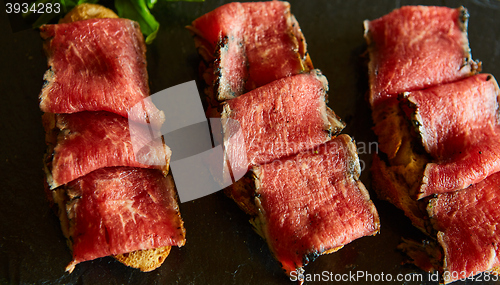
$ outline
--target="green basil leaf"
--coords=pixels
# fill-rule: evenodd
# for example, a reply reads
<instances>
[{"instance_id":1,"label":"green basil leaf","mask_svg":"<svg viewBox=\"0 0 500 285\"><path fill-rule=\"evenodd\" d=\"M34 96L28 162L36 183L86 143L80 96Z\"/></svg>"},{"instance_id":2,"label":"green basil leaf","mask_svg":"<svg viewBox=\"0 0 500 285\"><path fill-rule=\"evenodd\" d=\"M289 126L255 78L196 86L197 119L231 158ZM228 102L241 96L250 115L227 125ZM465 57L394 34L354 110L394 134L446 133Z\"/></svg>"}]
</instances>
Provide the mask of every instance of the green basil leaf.
<instances>
[{"instance_id":1,"label":"green basil leaf","mask_svg":"<svg viewBox=\"0 0 500 285\"><path fill-rule=\"evenodd\" d=\"M144 35L146 35L146 43L149 44L154 40L159 29L159 24L155 18L150 12L148 8L145 0L115 0L115 7L118 13L118 16L122 18L126 18L139 22L141 30Z\"/></svg>"},{"instance_id":2,"label":"green basil leaf","mask_svg":"<svg viewBox=\"0 0 500 285\"><path fill-rule=\"evenodd\" d=\"M78 3L77 1L69 0L60 0L59 2L61 3L62 9L65 13L69 12L71 9L75 7Z\"/></svg>"},{"instance_id":3,"label":"green basil leaf","mask_svg":"<svg viewBox=\"0 0 500 285\"><path fill-rule=\"evenodd\" d=\"M159 29L159 24L158 27L155 31L150 34L146 36L145 43L147 44L151 44L156 37Z\"/></svg>"},{"instance_id":4,"label":"green basil leaf","mask_svg":"<svg viewBox=\"0 0 500 285\"><path fill-rule=\"evenodd\" d=\"M157 2L157 0L146 0L146 3L148 7L150 10L153 9L154 6Z\"/></svg>"},{"instance_id":5,"label":"green basil leaf","mask_svg":"<svg viewBox=\"0 0 500 285\"><path fill-rule=\"evenodd\" d=\"M37 19L32 25L33 28L38 28L41 26L50 22L55 18L59 16L59 14L51 13L45 13L38 17Z\"/></svg>"}]
</instances>

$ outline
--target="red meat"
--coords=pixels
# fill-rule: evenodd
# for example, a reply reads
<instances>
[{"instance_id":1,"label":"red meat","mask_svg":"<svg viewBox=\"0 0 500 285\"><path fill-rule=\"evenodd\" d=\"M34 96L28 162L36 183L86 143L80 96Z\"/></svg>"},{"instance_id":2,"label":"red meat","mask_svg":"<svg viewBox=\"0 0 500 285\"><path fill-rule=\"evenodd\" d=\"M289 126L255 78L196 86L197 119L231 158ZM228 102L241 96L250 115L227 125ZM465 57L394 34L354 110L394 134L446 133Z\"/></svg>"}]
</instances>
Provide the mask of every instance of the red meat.
<instances>
[{"instance_id":1,"label":"red meat","mask_svg":"<svg viewBox=\"0 0 500 285\"><path fill-rule=\"evenodd\" d=\"M426 165L420 198L431 194L458 190L480 181L489 175L500 170L500 128L498 114L499 109L498 98L500 92L497 83L491 74L480 74L452 83L440 85L423 90L406 93L406 98L414 109L411 118L416 124L422 139L422 143L426 150L434 158L434 162Z\"/></svg>"},{"instance_id":2,"label":"red meat","mask_svg":"<svg viewBox=\"0 0 500 285\"><path fill-rule=\"evenodd\" d=\"M171 177L165 178L161 172L157 170L123 167L111 167L97 170L66 185L68 198L67 207L67 213L69 220L69 231L73 252L73 260L66 269L70 272L78 263L106 256L126 253L134 251L169 246L181 246L185 244L185 232L180 214L174 185Z\"/></svg>"},{"instance_id":3,"label":"red meat","mask_svg":"<svg viewBox=\"0 0 500 285\"><path fill-rule=\"evenodd\" d=\"M203 39L204 47L211 54L220 55L216 59L215 70L217 77L216 87L217 97L220 100L230 99L278 79L313 69L306 52L306 43L297 21L291 13L289 3L278 1L268 1L266 2L242 3L236 2L224 5L208 13L193 21L191 29L195 34Z\"/></svg>"},{"instance_id":4,"label":"red meat","mask_svg":"<svg viewBox=\"0 0 500 285\"><path fill-rule=\"evenodd\" d=\"M450 82L471 75L478 68L477 63L472 60L466 31L468 16L466 8L451 9L446 7L410 6L404 6L376 20L364 22L365 28L365 37L369 45L370 57L369 70L370 92L370 103L373 107L379 103L402 92L417 90L438 84Z\"/></svg>"},{"instance_id":5,"label":"red meat","mask_svg":"<svg viewBox=\"0 0 500 285\"><path fill-rule=\"evenodd\" d=\"M336 138L312 150L302 152L292 157L281 159L269 164L253 167L256 178L256 204L259 208L259 216L264 235L274 255L288 274L292 271L300 269L317 256L337 249L360 237L377 234L379 227L379 217L366 189L359 180L360 168L355 145L348 135L341 135Z\"/></svg>"},{"instance_id":6,"label":"red meat","mask_svg":"<svg viewBox=\"0 0 500 285\"><path fill-rule=\"evenodd\" d=\"M437 198L431 199L428 209L429 215L433 222L434 228L438 231L437 238L444 251L444 275L446 283L455 281L459 279L469 277L494 268L500 266L500 251L498 247L500 240L499 224L500 218L500 173L496 173L477 184L463 190L451 193L439 194Z\"/></svg>"},{"instance_id":7,"label":"red meat","mask_svg":"<svg viewBox=\"0 0 500 285\"><path fill-rule=\"evenodd\" d=\"M309 73L292 76L277 80L234 99L226 101L222 115L222 119L232 119L239 123L238 130L227 125L232 122L226 122L223 127L224 133L224 145L227 156L233 169L248 169L250 165L265 164L282 157L292 155L330 140L332 134L336 134L342 130L344 125L326 105L326 92L328 87L326 78L318 70L314 70ZM235 136L235 132L241 129L241 137ZM229 140L234 136L238 141ZM242 159L245 155L248 161Z\"/></svg>"},{"instance_id":8,"label":"red meat","mask_svg":"<svg viewBox=\"0 0 500 285\"><path fill-rule=\"evenodd\" d=\"M40 107L42 111L53 113L73 113L81 111L109 111L128 118L128 110L149 95L148 79L145 54L146 50L142 34L137 23L127 19L92 19L65 24L45 25L40 28L42 37L45 41L44 46L48 59L49 70L45 74L44 78L46 82L42 89L40 96ZM132 119L144 122L154 122L157 126L164 121L164 114L155 107L150 101L145 101L144 111L139 114L134 114Z\"/></svg>"},{"instance_id":9,"label":"red meat","mask_svg":"<svg viewBox=\"0 0 500 285\"><path fill-rule=\"evenodd\" d=\"M50 167L49 184L52 189L85 175L99 168L114 166L127 166L162 169L167 174L172 151L158 139L149 141L149 129L139 123L134 129L135 133L135 144L146 146L134 151L134 147L130 132L129 121L125 118L109 112L81 112L73 114L57 115L57 127L60 131Z\"/></svg>"}]
</instances>

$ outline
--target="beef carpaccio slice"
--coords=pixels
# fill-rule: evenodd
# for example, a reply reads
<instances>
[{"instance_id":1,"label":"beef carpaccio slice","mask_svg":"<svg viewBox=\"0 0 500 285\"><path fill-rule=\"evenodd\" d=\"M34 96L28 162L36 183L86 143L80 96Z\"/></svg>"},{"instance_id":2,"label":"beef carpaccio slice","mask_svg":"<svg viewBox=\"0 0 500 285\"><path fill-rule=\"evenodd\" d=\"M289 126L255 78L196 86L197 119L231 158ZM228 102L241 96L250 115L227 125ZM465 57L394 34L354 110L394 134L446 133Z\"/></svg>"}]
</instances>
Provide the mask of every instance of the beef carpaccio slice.
<instances>
[{"instance_id":1,"label":"beef carpaccio slice","mask_svg":"<svg viewBox=\"0 0 500 285\"><path fill-rule=\"evenodd\" d=\"M417 90L442 83L451 82L470 75L479 68L478 63L472 60L467 35L467 28L468 14L466 9L462 7L455 9L445 7L425 6L404 6L378 19L364 22L366 38L370 55L369 70L370 92L370 103L372 107L402 92Z\"/></svg>"},{"instance_id":2,"label":"beef carpaccio slice","mask_svg":"<svg viewBox=\"0 0 500 285\"><path fill-rule=\"evenodd\" d=\"M446 271L443 275L445 283L452 282L462 278L467 278L482 272L494 270L500 266L500 251L498 247L500 240L499 222L500 218L500 173L495 173L478 183L466 189L450 193L440 194L435 198L431 199L428 208L428 212L435 228L438 232L437 239L444 251L444 264L442 268Z\"/></svg>"},{"instance_id":3,"label":"beef carpaccio slice","mask_svg":"<svg viewBox=\"0 0 500 285\"><path fill-rule=\"evenodd\" d=\"M366 189L359 179L360 167L355 145L349 135L340 135L334 139L311 150L305 151L291 157L281 159L265 165L253 167L253 172L256 178L255 203L259 210L260 230L274 255L288 274L296 270L299 274L305 265L321 254L333 252L357 238L376 234L379 229L379 217Z\"/></svg>"},{"instance_id":4,"label":"beef carpaccio slice","mask_svg":"<svg viewBox=\"0 0 500 285\"><path fill-rule=\"evenodd\" d=\"M461 153L444 162L436 162L427 164L424 173L423 183L420 188L419 198L425 197L433 194L440 193L451 192L465 188L484 179L489 175L494 173L500 171L500 128L496 128L495 132L482 133L484 132L475 132L474 135L483 138L475 144L470 146Z\"/></svg>"},{"instance_id":5,"label":"beef carpaccio slice","mask_svg":"<svg viewBox=\"0 0 500 285\"><path fill-rule=\"evenodd\" d=\"M173 180L170 176L164 177L160 170L124 167L109 167L97 170L64 186L63 193L67 194L65 207L67 218L64 228L68 229L66 233L72 245L73 259L66 269L71 272L78 263L106 256L126 253L134 251L171 246L183 246L185 242L185 231L180 214Z\"/></svg>"},{"instance_id":6,"label":"beef carpaccio slice","mask_svg":"<svg viewBox=\"0 0 500 285\"><path fill-rule=\"evenodd\" d=\"M168 173L171 151L169 147L162 143L161 138L148 141L150 137L148 126L137 124L132 128L135 134L132 142L130 130L129 122L126 118L112 113L102 111L100 112L82 112L71 114L55 114L55 127L60 131L53 152L48 168L47 178L51 189L65 184L100 168L115 166L126 166L161 169L164 173ZM137 146L144 144L143 148L134 150L133 142ZM140 143L141 139L146 141Z\"/></svg>"},{"instance_id":7,"label":"beef carpaccio slice","mask_svg":"<svg viewBox=\"0 0 500 285\"><path fill-rule=\"evenodd\" d=\"M219 100L230 99L278 79L310 70L313 66L307 54L305 39L295 18L291 13L289 3L280 1L267 1L265 2L241 3L235 2L224 5L196 19L189 28L194 33L197 47L201 55L209 62L214 62L213 68L215 79L215 97Z\"/></svg>"},{"instance_id":8,"label":"beef carpaccio slice","mask_svg":"<svg viewBox=\"0 0 500 285\"><path fill-rule=\"evenodd\" d=\"M500 129L498 113L499 109L498 97L500 96L499 86L491 74L480 74L462 80L447 84L443 84L422 90L406 93L405 96L409 103L410 115L418 130L424 147L434 160L426 166L420 196L424 197L436 193L453 191L465 188L500 170Z\"/></svg>"},{"instance_id":9,"label":"beef carpaccio slice","mask_svg":"<svg viewBox=\"0 0 500 285\"><path fill-rule=\"evenodd\" d=\"M127 19L109 19L92 19L63 24L43 25L40 29L42 38L45 40L44 47L48 60L49 68L43 77L46 81L40 94L40 107L43 112L58 113L73 113L81 111L108 111L127 117L129 109L149 96L148 79L145 54L146 50L142 34L137 23ZM144 111L137 114L132 114L132 119L143 122L155 122L156 126L164 122L164 114L155 107L149 100L144 100Z\"/></svg>"},{"instance_id":10,"label":"beef carpaccio slice","mask_svg":"<svg viewBox=\"0 0 500 285\"><path fill-rule=\"evenodd\" d=\"M344 124L325 103L328 87L327 79L317 69L308 73L282 78L231 100L226 101L222 115L224 136L224 148L231 167L233 171L240 170L244 173L251 165L264 164L285 156L288 156L330 140L332 134L337 134L344 128ZM240 140L234 140L236 132L242 130ZM235 127L231 120L237 121L239 127ZM246 156L247 160L241 159Z\"/></svg>"},{"instance_id":11,"label":"beef carpaccio slice","mask_svg":"<svg viewBox=\"0 0 500 285\"><path fill-rule=\"evenodd\" d=\"M443 84L427 89L406 93L405 97L413 106L414 110L412 115L415 120L418 129L421 136L423 145L435 160L445 160L462 150L464 146L474 144L477 139L471 132L478 129L495 129L499 123L498 113L499 109L498 97L500 94L496 80L489 74L480 74L462 80L447 84Z\"/></svg>"}]
</instances>

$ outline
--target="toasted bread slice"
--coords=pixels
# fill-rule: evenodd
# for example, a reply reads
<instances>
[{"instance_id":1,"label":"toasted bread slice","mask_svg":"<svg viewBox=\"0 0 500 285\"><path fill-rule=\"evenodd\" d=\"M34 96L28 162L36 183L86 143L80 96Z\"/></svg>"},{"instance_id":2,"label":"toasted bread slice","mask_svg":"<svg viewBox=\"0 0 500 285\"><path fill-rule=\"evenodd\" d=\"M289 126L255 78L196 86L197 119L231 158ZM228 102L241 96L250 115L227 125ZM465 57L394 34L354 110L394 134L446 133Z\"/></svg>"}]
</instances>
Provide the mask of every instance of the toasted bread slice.
<instances>
[{"instance_id":1,"label":"toasted bread slice","mask_svg":"<svg viewBox=\"0 0 500 285\"><path fill-rule=\"evenodd\" d=\"M374 130L379 140L379 148L384 154L375 154L371 169L372 175L372 185L379 198L386 200L393 204L400 209L404 211L405 215L410 219L413 225L425 233L430 235L432 232L432 227L429 223L429 219L426 211L427 199L417 201L415 198L422 182L423 173L426 165L430 159L427 153L421 149L418 139L412 128L411 124L405 117L399 105L398 100L388 100L386 103L379 105L379 108L373 112Z\"/></svg>"},{"instance_id":2,"label":"toasted bread slice","mask_svg":"<svg viewBox=\"0 0 500 285\"><path fill-rule=\"evenodd\" d=\"M164 247L146 250L140 250L113 256L117 260L126 265L131 267L136 268L144 272L148 272L153 270L157 268L162 264L169 254L171 249L171 246Z\"/></svg>"},{"instance_id":3,"label":"toasted bread slice","mask_svg":"<svg viewBox=\"0 0 500 285\"><path fill-rule=\"evenodd\" d=\"M59 23L69 23L84 20L96 18L119 18L118 15L111 10L101 5L86 3L78 5L65 15L65 17L60 20Z\"/></svg>"}]
</instances>

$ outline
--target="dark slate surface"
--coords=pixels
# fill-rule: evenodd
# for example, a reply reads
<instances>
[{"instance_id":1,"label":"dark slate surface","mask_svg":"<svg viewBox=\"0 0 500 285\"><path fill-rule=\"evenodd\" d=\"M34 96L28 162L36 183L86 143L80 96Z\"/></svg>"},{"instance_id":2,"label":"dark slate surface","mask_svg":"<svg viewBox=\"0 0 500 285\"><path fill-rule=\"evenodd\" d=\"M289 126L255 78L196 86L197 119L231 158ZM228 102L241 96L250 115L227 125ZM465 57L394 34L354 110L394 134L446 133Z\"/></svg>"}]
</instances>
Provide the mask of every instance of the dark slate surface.
<instances>
[{"instance_id":1,"label":"dark slate surface","mask_svg":"<svg viewBox=\"0 0 500 285\"><path fill-rule=\"evenodd\" d=\"M43 82L42 77L47 65L42 50L42 42L37 31L30 29L13 32L4 9L6 3L1 1L0 22L0 89L2 101L0 105L0 168L1 186L0 211L0 283L23 284L292 284L282 272L279 265L272 257L264 241L252 230L247 218L232 201L219 192L200 199L182 204L181 209L187 231L187 243L182 249L174 248L164 264L154 272L144 273L126 267L109 257L78 265L72 274L64 273L64 267L72 260L56 217L51 211L44 195L43 184L42 159L45 150L44 137L37 97ZM404 257L395 249L401 237L421 237L401 212L388 203L377 199L370 187L369 167L374 149L375 138L371 130L370 110L364 98L367 88L367 77L362 55L366 48L363 36L362 20L377 18L400 6L409 4L442 5L453 7L464 5L470 11L469 38L474 58L483 61L483 70L500 78L500 0L422 1L346 1L342 0L300 1L292 1L292 11L298 20L307 40L311 57L316 68L321 69L330 82L330 105L348 124L344 132L354 137L357 141L364 170L362 178L373 197L381 218L381 233L374 237L360 238L336 253L320 257L305 268L306 272L313 274L371 274L375 279L392 274L393 282L383 282L362 278L341 283L352 284L438 284L428 280L428 274L410 265L403 265ZM223 4L225 1L207 0L203 3L158 3L153 12L162 24L157 39L148 48L148 66L152 93L197 78L198 57L191 36L184 27L197 17ZM397 274L412 274L413 278L423 277L423 281L396 282ZM307 284L325 283L321 281Z\"/></svg>"}]
</instances>

